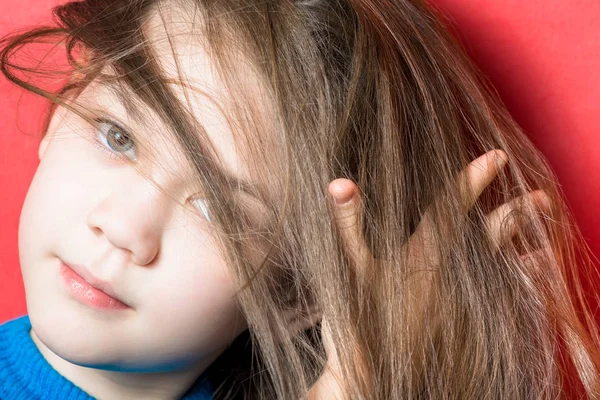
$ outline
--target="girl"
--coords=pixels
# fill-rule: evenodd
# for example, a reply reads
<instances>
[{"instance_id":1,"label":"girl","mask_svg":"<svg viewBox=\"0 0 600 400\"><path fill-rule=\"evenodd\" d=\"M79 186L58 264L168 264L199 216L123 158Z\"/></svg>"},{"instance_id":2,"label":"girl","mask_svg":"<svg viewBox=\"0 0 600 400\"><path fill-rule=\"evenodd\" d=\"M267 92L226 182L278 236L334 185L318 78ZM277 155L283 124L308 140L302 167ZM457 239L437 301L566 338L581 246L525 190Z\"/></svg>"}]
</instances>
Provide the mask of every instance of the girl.
<instances>
[{"instance_id":1,"label":"girl","mask_svg":"<svg viewBox=\"0 0 600 400\"><path fill-rule=\"evenodd\" d=\"M41 28L3 39L0 66L10 81L51 100L55 106L39 148L40 162L23 207L19 231L19 251L29 313L2 326L1 398L173 399L177 398L324 399L520 399L595 396L600 391L598 331L581 288L582 273L592 273L590 253L570 216L548 163L521 131L433 11L417 0L264 0L84 0L55 8L57 27ZM64 44L70 67L64 71L28 66L21 50L30 43ZM41 78L64 72L68 82L57 92L43 87Z\"/></svg>"}]
</instances>

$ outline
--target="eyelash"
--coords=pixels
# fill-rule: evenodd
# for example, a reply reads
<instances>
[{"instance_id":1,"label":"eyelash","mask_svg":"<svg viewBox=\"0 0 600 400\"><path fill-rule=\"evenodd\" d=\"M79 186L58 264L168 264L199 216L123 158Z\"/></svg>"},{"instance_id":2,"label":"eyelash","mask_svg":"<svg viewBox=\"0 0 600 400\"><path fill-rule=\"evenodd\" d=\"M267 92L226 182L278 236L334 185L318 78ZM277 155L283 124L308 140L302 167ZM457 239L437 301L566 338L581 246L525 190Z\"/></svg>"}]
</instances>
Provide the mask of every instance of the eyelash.
<instances>
[{"instance_id":1,"label":"eyelash","mask_svg":"<svg viewBox=\"0 0 600 400\"><path fill-rule=\"evenodd\" d=\"M104 144L101 140L98 135L103 130L98 128L94 133L94 145L106 154L112 159L117 160L122 160L125 156L117 151L109 149L110 145ZM133 143L131 148L136 148L135 142L133 142L132 135L125 129L115 122L105 118L99 118L95 121L100 124L104 124L109 125L109 129L103 135L105 138L112 128L116 128L120 132L124 134ZM128 158L133 161L137 161L137 154L134 159Z\"/></svg>"},{"instance_id":2,"label":"eyelash","mask_svg":"<svg viewBox=\"0 0 600 400\"><path fill-rule=\"evenodd\" d=\"M102 131L101 128L94 132L93 145L109 156L112 160L121 160L125 157L122 153L109 149L110 145L106 145L98 138L98 133ZM132 135L125 129L115 122L105 118L99 118L94 121L100 124L104 124L109 125L109 129L102 135L106 137L111 128L116 128L119 132L124 133L125 136L131 140L132 144L131 148L136 149L135 141L133 143ZM200 210L204 217L209 221L211 220L206 203L203 199L193 196L192 203L197 200L201 200L201 203L196 208ZM134 159L128 158L133 161L137 161L137 154Z\"/></svg>"}]
</instances>

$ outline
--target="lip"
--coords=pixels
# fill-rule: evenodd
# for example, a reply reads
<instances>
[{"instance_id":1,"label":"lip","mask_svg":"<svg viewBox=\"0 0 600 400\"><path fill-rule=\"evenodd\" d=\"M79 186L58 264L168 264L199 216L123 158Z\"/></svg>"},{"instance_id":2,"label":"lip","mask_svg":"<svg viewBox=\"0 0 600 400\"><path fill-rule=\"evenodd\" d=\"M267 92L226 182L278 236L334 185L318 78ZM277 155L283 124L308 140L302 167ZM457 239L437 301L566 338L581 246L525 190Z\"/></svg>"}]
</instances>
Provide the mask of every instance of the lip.
<instances>
[{"instance_id":1,"label":"lip","mask_svg":"<svg viewBox=\"0 0 600 400\"><path fill-rule=\"evenodd\" d=\"M83 303L98 309L111 310L117 310L130 309L131 307L120 300L116 295L109 285L100 281L88 272L83 266L72 265L68 265L61 260L61 267L60 272L67 289L73 296Z\"/></svg>"}]
</instances>

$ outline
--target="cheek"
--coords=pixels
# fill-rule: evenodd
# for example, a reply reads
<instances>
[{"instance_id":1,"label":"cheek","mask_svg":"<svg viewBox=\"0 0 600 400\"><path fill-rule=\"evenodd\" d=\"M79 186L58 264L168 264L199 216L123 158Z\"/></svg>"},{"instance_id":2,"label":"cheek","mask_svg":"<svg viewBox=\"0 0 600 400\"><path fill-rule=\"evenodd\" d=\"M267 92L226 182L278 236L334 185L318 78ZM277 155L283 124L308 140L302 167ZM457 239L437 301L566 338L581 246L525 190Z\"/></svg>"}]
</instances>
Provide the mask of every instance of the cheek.
<instances>
[{"instance_id":1,"label":"cheek","mask_svg":"<svg viewBox=\"0 0 600 400\"><path fill-rule=\"evenodd\" d=\"M65 235L66 221L72 220L68 214L77 212L77 208L80 203L78 197L77 183L67 178L60 164L48 162L45 158L38 167L29 188L20 213L18 236L19 249L22 265L27 265L29 257L35 253L46 251L51 248L54 242Z\"/></svg>"},{"instance_id":2,"label":"cheek","mask_svg":"<svg viewBox=\"0 0 600 400\"><path fill-rule=\"evenodd\" d=\"M231 342L245 327L245 322L238 308L235 297L236 287L228 266L219 253L213 241L199 228L169 229L163 243L161 258L157 265L160 270L148 271L149 284L140 298L147 299L137 311L149 316L151 326L170 325L170 329L189 332L189 341L196 344L201 352L208 342L218 348Z\"/></svg>"},{"instance_id":3,"label":"cheek","mask_svg":"<svg viewBox=\"0 0 600 400\"><path fill-rule=\"evenodd\" d=\"M97 172L90 166L89 157L72 137L62 134L50 142L43 157L38 166L30 185L20 213L19 228L19 249L21 256L26 259L30 253L52 249L56 250L58 245L63 244L65 236L70 237L69 230L81 228L74 221L80 223L89 202L86 198L97 181ZM84 160L88 156L88 162Z\"/></svg>"}]
</instances>

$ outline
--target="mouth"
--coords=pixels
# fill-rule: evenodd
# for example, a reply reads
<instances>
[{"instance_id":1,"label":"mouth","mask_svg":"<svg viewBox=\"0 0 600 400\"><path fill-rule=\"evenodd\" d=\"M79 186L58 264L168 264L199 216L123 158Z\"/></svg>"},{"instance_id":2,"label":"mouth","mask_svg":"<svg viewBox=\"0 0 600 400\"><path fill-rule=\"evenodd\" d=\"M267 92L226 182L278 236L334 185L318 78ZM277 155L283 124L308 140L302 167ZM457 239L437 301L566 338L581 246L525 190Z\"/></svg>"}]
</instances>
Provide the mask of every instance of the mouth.
<instances>
[{"instance_id":1,"label":"mouth","mask_svg":"<svg viewBox=\"0 0 600 400\"><path fill-rule=\"evenodd\" d=\"M71 295L81 302L94 308L106 310L120 310L131 309L131 307L122 301L114 292L108 284L97 279L81 266L65 264L61 259L60 272L67 289Z\"/></svg>"}]
</instances>

